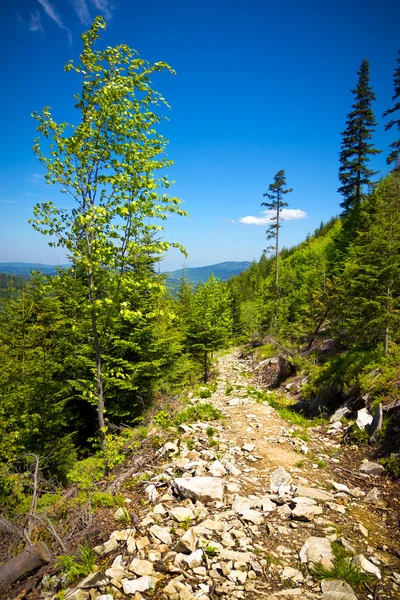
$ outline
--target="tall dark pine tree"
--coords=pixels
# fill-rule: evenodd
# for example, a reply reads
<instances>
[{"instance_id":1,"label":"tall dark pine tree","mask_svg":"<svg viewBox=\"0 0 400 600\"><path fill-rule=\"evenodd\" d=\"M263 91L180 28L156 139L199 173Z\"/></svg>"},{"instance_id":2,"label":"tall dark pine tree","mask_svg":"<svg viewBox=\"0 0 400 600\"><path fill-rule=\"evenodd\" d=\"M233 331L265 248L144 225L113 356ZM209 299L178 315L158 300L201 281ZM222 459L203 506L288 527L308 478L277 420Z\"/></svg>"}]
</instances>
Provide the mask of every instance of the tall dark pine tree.
<instances>
[{"instance_id":1,"label":"tall dark pine tree","mask_svg":"<svg viewBox=\"0 0 400 600\"><path fill-rule=\"evenodd\" d=\"M269 199L269 202L264 202L260 205L265 207L272 213L271 218L271 224L266 231L266 236L267 240L275 239L275 243L268 248L275 251L275 287L277 292L279 280L279 263L278 259L279 253L279 230L281 226L281 211L289 205L283 201L283 196L293 191L292 188L286 189L285 190L286 182L285 170L279 170L274 177L274 182L270 184L268 190L270 190L263 195Z\"/></svg>"},{"instance_id":2,"label":"tall dark pine tree","mask_svg":"<svg viewBox=\"0 0 400 600\"><path fill-rule=\"evenodd\" d=\"M400 134L400 51L397 60L398 65L394 72L394 93L391 99L394 103L393 107L384 112L383 117L386 117L395 113L397 113L398 119L392 119L386 123L385 128L386 131L391 129L395 125ZM393 163L395 168L400 168L400 137L390 144L391 151L387 158L387 164L389 165Z\"/></svg>"},{"instance_id":3,"label":"tall dark pine tree","mask_svg":"<svg viewBox=\"0 0 400 600\"><path fill-rule=\"evenodd\" d=\"M371 106L375 98L375 94L370 85L369 62L365 57L357 73L359 77L357 86L352 92L356 98L351 111L347 116L346 128L342 135L340 158L339 179L342 185L338 190L344 197L341 207L343 208L343 216L347 215L354 210L358 210L365 195L365 190L372 186L372 178L377 174L368 167L370 157L381 152L372 145L371 141L376 123Z\"/></svg>"}]
</instances>

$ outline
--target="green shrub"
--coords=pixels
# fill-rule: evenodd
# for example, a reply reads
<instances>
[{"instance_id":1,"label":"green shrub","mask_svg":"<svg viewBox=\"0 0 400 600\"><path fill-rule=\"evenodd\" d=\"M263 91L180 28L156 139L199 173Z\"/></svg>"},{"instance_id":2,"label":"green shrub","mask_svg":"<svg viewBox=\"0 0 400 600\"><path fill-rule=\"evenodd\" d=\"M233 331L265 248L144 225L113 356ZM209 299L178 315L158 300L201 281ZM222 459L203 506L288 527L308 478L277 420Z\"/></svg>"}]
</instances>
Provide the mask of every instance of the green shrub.
<instances>
[{"instance_id":1,"label":"green shrub","mask_svg":"<svg viewBox=\"0 0 400 600\"><path fill-rule=\"evenodd\" d=\"M357 586L371 578L361 570L360 567L350 562L351 554L347 552L339 542L333 542L332 547L334 557L333 566L330 570L318 563L314 565L313 569L310 569L314 577L321 579L328 579L343 580L352 585Z\"/></svg>"},{"instance_id":2,"label":"green shrub","mask_svg":"<svg viewBox=\"0 0 400 600\"><path fill-rule=\"evenodd\" d=\"M202 388L199 393L200 398L205 399L210 398L212 395L212 393L210 389L208 388Z\"/></svg>"},{"instance_id":3,"label":"green shrub","mask_svg":"<svg viewBox=\"0 0 400 600\"><path fill-rule=\"evenodd\" d=\"M394 454L389 457L380 460L381 464L385 467L388 472L389 473L393 475L397 478L400 478L400 455L398 454Z\"/></svg>"},{"instance_id":4,"label":"green shrub","mask_svg":"<svg viewBox=\"0 0 400 600\"><path fill-rule=\"evenodd\" d=\"M66 554L58 557L56 562L56 566L61 568L62 574L65 576L67 584L71 584L75 580L80 577L84 577L90 574L96 564L96 554L88 545L84 544L78 547L77 555L70 555Z\"/></svg>"}]
</instances>

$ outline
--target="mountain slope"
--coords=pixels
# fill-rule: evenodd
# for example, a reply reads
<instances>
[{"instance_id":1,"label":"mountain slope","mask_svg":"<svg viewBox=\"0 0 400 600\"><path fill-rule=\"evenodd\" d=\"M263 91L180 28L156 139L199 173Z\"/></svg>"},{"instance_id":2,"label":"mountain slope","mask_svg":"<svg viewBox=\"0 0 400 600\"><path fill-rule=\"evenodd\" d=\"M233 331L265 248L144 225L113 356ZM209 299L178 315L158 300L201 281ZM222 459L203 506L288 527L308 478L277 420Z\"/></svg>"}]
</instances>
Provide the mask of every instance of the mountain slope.
<instances>
[{"instance_id":1,"label":"mountain slope","mask_svg":"<svg viewBox=\"0 0 400 600\"><path fill-rule=\"evenodd\" d=\"M249 268L252 262L246 261L237 262L235 261L228 261L221 263L200 267L182 269L171 272L168 273L168 283L177 282L181 279L185 271L189 282L195 285L205 282L211 274L218 278L222 281L226 281L232 277L241 273Z\"/></svg>"}]
</instances>

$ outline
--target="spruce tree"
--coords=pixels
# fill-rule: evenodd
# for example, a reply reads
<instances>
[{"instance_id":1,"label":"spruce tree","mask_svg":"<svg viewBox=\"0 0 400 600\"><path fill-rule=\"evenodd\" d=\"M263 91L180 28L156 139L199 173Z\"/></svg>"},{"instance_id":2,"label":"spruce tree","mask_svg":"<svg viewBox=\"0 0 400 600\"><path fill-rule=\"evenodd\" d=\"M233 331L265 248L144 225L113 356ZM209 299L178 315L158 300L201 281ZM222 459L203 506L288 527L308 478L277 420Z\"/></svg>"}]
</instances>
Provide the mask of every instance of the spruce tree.
<instances>
[{"instance_id":1,"label":"spruce tree","mask_svg":"<svg viewBox=\"0 0 400 600\"><path fill-rule=\"evenodd\" d=\"M342 215L346 216L355 209L356 213L365 195L365 190L372 186L372 179L377 173L368 167L370 157L381 152L372 145L371 141L376 123L373 111L371 107L372 103L375 99L375 95L370 84L369 62L365 57L357 73L359 77L357 86L352 92L355 97L355 101L347 118L345 130L342 134L342 139L340 155L339 179L342 185L338 190L345 198L341 204L343 211Z\"/></svg>"},{"instance_id":2,"label":"spruce tree","mask_svg":"<svg viewBox=\"0 0 400 600\"><path fill-rule=\"evenodd\" d=\"M288 204L283 199L285 195L293 191L291 188L286 189L286 178L284 170L279 170L274 177L274 182L269 185L268 191L263 195L270 200L260 205L266 207L271 214L271 223L266 231L266 240L274 240L274 244L266 248L274 251L275 257L275 276L274 295L275 299L274 318L274 325L276 326L278 318L279 296L279 231L282 225L281 212Z\"/></svg>"},{"instance_id":3,"label":"spruce tree","mask_svg":"<svg viewBox=\"0 0 400 600\"><path fill-rule=\"evenodd\" d=\"M394 73L394 93L392 97L394 103L393 107L384 112L383 117L386 117L397 112L398 119L391 119L385 126L385 131L392 129L393 125L397 127L398 132L400 132L400 50L397 60L398 65ZM394 163L395 168L399 166L400 156L400 138L391 143L389 147L392 149L387 158L387 165Z\"/></svg>"},{"instance_id":4,"label":"spruce tree","mask_svg":"<svg viewBox=\"0 0 400 600\"><path fill-rule=\"evenodd\" d=\"M268 248L275 250L275 286L278 287L279 279L279 268L278 264L279 246L279 230L282 226L281 221L281 212L289 204L283 201L283 196L293 191L292 188L286 189L285 190L286 182L285 170L279 170L274 177L274 182L270 184L268 190L263 196L269 198L269 202L264 202L260 205L265 207L272 213L270 226L266 229L266 237L268 241L272 239L276 242Z\"/></svg>"}]
</instances>

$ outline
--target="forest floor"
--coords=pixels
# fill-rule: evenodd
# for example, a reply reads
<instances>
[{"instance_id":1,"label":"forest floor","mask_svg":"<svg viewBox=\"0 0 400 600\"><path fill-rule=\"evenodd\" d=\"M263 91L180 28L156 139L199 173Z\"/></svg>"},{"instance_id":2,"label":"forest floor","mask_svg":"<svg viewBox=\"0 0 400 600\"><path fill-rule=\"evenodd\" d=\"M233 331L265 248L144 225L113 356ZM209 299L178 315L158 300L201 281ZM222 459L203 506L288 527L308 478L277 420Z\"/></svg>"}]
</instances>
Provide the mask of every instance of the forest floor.
<instances>
[{"instance_id":1,"label":"forest floor","mask_svg":"<svg viewBox=\"0 0 400 600\"><path fill-rule=\"evenodd\" d=\"M108 521L100 545L95 549L99 558L96 573L65 593L67 600L111 600L121 598L173 600L213 600L217 598L264 600L320 598L326 600L383 600L400 598L400 549L398 544L400 507L399 486L383 473L375 475L359 471L362 464L373 470L366 450L341 444L343 432L326 423L313 428L289 423L255 393L257 386L251 364L234 351L220 356L215 379L215 390L209 399L191 398L191 405L210 404L223 413L223 419L205 423L182 424L169 432L155 462L148 466L146 481L141 481L136 488L121 484L120 491L136 512L131 523L117 527L117 517ZM36 598L55 598L54 593L42 591Z\"/></svg>"}]
</instances>

